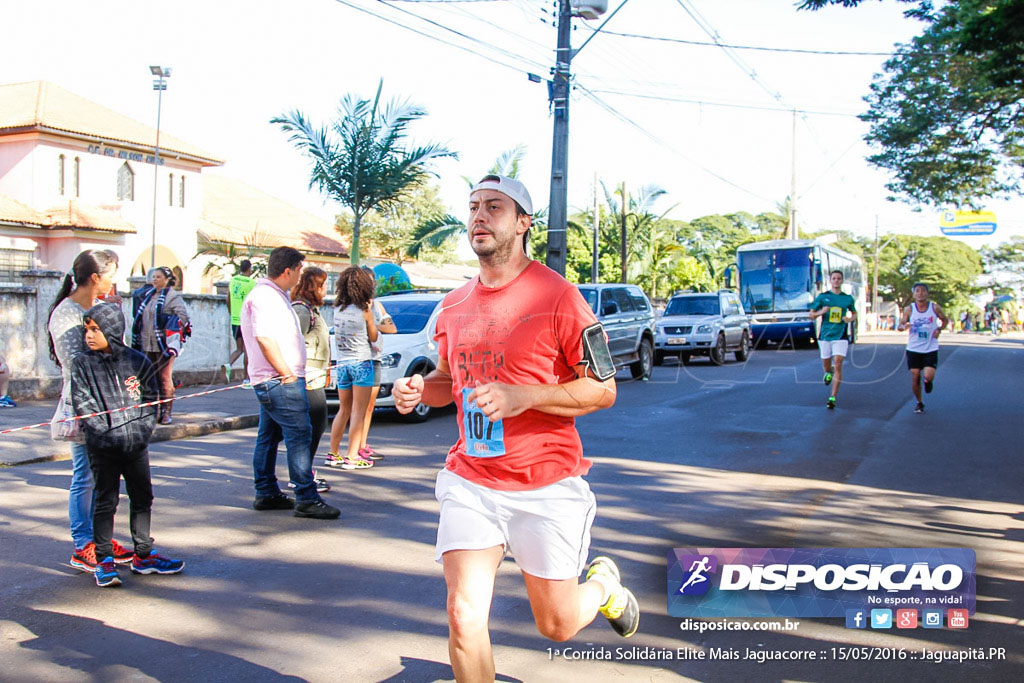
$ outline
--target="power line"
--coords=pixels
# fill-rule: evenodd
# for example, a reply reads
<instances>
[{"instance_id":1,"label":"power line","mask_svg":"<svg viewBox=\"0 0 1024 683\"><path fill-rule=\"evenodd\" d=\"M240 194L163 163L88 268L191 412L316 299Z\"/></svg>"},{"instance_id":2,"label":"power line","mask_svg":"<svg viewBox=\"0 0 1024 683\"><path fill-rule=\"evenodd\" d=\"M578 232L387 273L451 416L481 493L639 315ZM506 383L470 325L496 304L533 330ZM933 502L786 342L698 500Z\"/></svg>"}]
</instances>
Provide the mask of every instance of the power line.
<instances>
[{"instance_id":1,"label":"power line","mask_svg":"<svg viewBox=\"0 0 1024 683\"><path fill-rule=\"evenodd\" d=\"M714 47L743 50L784 53L833 56L856 56L889 57L897 56L901 53L887 52L857 51L819 50L795 48L783 48L729 44L718 42L697 41L684 39L605 30L601 33L614 36L652 41L673 43L705 47ZM928 53L932 56L942 56L943 53Z\"/></svg>"},{"instance_id":2,"label":"power line","mask_svg":"<svg viewBox=\"0 0 1024 683\"><path fill-rule=\"evenodd\" d=\"M780 93L769 88L757 75L753 68L745 64L742 59L722 43L718 32L702 15L685 0L676 0L680 6L694 21L722 50L744 73L775 100L781 104L785 104Z\"/></svg>"},{"instance_id":3,"label":"power line","mask_svg":"<svg viewBox=\"0 0 1024 683\"><path fill-rule=\"evenodd\" d=\"M464 45L447 40L442 37L408 25L358 5L348 0L334 0L336 2L417 34L482 58L500 66L516 71L525 75L530 75L531 70L513 65L472 49ZM536 64L524 59L520 60L529 63L537 68ZM515 58L521 59L517 56L506 53Z\"/></svg>"},{"instance_id":4,"label":"power line","mask_svg":"<svg viewBox=\"0 0 1024 683\"><path fill-rule=\"evenodd\" d=\"M785 107L774 107L759 105L747 105L712 101L708 100L678 97L665 96L606 89L600 89L594 88L592 92L652 100L683 103L749 110L792 113L793 108ZM857 118L859 114L847 112L812 110L796 108L797 114L807 114L827 116L852 117Z\"/></svg>"},{"instance_id":5,"label":"power line","mask_svg":"<svg viewBox=\"0 0 1024 683\"><path fill-rule=\"evenodd\" d=\"M674 147L607 103L591 90L577 83L576 87L599 106L619 120L629 125L657 144L669 150L706 173L731 186L762 201L773 202L773 200L762 196L730 180L706 167L679 151Z\"/></svg>"},{"instance_id":6,"label":"power line","mask_svg":"<svg viewBox=\"0 0 1024 683\"><path fill-rule=\"evenodd\" d=\"M526 62L540 69L546 68L546 65L535 62L519 55L459 31L428 18L397 6L391 5L385 0L377 0L377 2L404 14L411 16L435 27L454 34L460 38L483 46L493 50L511 58ZM335 0L347 4L352 5L344 0Z\"/></svg>"}]
</instances>

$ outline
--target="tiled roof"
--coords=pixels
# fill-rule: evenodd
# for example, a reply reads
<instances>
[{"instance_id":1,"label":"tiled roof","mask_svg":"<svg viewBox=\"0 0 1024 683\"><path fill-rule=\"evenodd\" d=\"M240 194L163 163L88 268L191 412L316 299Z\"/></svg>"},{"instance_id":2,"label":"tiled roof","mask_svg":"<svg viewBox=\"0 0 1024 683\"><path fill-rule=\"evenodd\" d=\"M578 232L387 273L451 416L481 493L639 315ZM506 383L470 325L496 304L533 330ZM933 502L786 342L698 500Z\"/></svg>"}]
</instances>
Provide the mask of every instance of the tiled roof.
<instances>
[{"instance_id":1,"label":"tiled roof","mask_svg":"<svg viewBox=\"0 0 1024 683\"><path fill-rule=\"evenodd\" d=\"M295 207L281 200L239 181L207 172L203 174L203 207L199 230L202 236L211 241L271 248L282 246L291 246L305 252L348 257L348 249L332 223Z\"/></svg>"},{"instance_id":2,"label":"tiled roof","mask_svg":"<svg viewBox=\"0 0 1024 683\"><path fill-rule=\"evenodd\" d=\"M64 132L95 137L111 143L133 145L151 150L155 147L157 130L46 81L33 81L0 86L0 134L30 130ZM160 130L160 151L190 157L207 165L220 165L224 162L207 152Z\"/></svg>"},{"instance_id":3,"label":"tiled roof","mask_svg":"<svg viewBox=\"0 0 1024 683\"><path fill-rule=\"evenodd\" d=\"M136 228L115 212L99 206L84 204L77 200L64 200L42 211L36 210L10 197L0 194L0 222L47 229L86 229L122 233L136 233Z\"/></svg>"}]
</instances>

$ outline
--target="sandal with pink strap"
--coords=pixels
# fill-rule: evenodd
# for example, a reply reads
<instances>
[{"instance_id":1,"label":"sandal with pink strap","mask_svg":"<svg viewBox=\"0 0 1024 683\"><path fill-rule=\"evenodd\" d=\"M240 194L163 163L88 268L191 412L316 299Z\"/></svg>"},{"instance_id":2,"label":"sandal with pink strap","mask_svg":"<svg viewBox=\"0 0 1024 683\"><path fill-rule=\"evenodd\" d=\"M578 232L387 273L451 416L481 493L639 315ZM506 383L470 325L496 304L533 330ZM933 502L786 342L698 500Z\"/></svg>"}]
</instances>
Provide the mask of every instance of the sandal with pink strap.
<instances>
[{"instance_id":1,"label":"sandal with pink strap","mask_svg":"<svg viewBox=\"0 0 1024 683\"><path fill-rule=\"evenodd\" d=\"M368 446L359 450L358 452L361 457L373 460L381 460L385 457L374 450Z\"/></svg>"}]
</instances>

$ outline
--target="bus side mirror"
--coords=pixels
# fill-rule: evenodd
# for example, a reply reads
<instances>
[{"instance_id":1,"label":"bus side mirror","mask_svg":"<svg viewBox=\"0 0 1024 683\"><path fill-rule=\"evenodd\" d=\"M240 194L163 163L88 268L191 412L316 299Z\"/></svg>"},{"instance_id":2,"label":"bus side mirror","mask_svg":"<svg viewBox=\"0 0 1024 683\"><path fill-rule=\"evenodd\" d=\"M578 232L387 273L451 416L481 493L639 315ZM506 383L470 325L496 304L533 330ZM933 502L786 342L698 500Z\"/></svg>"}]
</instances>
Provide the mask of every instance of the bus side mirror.
<instances>
[{"instance_id":1,"label":"bus side mirror","mask_svg":"<svg viewBox=\"0 0 1024 683\"><path fill-rule=\"evenodd\" d=\"M724 283L726 289L733 289L732 280L733 270L733 266L730 266L725 269L724 274Z\"/></svg>"}]
</instances>

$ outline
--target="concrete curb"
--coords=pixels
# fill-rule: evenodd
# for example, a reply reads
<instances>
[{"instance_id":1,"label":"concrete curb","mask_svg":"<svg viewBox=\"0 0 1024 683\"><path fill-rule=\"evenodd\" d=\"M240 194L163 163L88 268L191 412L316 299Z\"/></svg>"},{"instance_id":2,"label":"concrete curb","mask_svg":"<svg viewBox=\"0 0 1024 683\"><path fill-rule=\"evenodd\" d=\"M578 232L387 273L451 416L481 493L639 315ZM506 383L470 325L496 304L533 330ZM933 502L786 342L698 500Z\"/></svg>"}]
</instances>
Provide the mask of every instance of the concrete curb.
<instances>
[{"instance_id":1,"label":"concrete curb","mask_svg":"<svg viewBox=\"0 0 1024 683\"><path fill-rule=\"evenodd\" d=\"M192 422L174 423L170 425L158 425L150 443L184 439L208 435L215 433L251 428L258 424L259 415L240 415L230 417ZM38 454L42 448L29 449L22 460L15 456L12 461L0 462L0 468L70 459L70 446L65 442L47 441L46 449L52 447L53 452L43 455Z\"/></svg>"}]
</instances>

